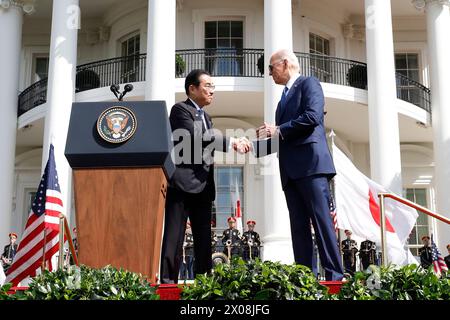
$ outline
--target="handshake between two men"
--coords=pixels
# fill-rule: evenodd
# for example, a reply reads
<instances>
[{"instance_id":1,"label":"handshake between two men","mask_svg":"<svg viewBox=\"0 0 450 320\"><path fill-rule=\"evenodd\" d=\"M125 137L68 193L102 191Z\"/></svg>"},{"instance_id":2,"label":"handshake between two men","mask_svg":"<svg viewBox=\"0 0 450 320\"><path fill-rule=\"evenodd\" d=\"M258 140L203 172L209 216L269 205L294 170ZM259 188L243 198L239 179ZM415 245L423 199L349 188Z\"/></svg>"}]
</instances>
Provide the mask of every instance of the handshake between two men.
<instances>
[{"instance_id":1,"label":"handshake between two men","mask_svg":"<svg viewBox=\"0 0 450 320\"><path fill-rule=\"evenodd\" d=\"M241 154L247 153L253 150L253 145L245 136L238 138L232 138L232 146L234 150ZM257 138L260 139L270 138L278 135L279 131L277 126L265 123L263 125L257 128L256 133Z\"/></svg>"}]
</instances>

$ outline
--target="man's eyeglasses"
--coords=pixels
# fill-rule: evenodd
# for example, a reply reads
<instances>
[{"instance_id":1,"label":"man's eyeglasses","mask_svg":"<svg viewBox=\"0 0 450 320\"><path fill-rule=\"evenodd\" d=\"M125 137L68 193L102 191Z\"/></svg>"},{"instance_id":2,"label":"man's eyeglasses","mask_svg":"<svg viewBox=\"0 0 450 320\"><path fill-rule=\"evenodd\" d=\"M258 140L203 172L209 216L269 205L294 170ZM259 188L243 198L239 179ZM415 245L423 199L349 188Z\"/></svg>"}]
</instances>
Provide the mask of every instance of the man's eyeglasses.
<instances>
[{"instance_id":1,"label":"man's eyeglasses","mask_svg":"<svg viewBox=\"0 0 450 320\"><path fill-rule=\"evenodd\" d=\"M215 85L210 84L207 84L203 86L209 90L215 90Z\"/></svg>"},{"instance_id":2,"label":"man's eyeglasses","mask_svg":"<svg viewBox=\"0 0 450 320\"><path fill-rule=\"evenodd\" d=\"M282 59L278 61L273 64L269 64L268 67L269 71L272 72L275 65L280 64L278 63L284 62L285 59Z\"/></svg>"}]
</instances>

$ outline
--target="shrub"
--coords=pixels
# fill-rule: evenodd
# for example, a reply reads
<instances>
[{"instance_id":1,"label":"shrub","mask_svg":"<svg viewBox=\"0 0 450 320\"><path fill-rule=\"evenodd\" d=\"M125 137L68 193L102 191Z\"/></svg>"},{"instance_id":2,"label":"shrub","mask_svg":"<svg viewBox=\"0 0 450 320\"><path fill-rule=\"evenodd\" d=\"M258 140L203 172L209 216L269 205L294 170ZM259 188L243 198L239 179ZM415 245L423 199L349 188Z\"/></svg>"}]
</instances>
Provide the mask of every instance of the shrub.
<instances>
[{"instance_id":1,"label":"shrub","mask_svg":"<svg viewBox=\"0 0 450 320\"><path fill-rule=\"evenodd\" d=\"M233 260L231 265L227 264L218 264L213 270L212 274L197 275L193 285L186 286L181 296L182 299L191 300L294 300L305 300L328 299L327 288L319 284L317 280L309 268L299 265L285 265L275 262L267 261L263 262L258 259L248 262L243 261L240 257Z\"/></svg>"},{"instance_id":2,"label":"shrub","mask_svg":"<svg viewBox=\"0 0 450 320\"><path fill-rule=\"evenodd\" d=\"M350 86L357 88L363 89L367 89L367 67L363 65L356 65L358 64L351 66L348 71L346 76L348 82Z\"/></svg>"},{"instance_id":3,"label":"shrub","mask_svg":"<svg viewBox=\"0 0 450 320\"><path fill-rule=\"evenodd\" d=\"M366 272L358 272L346 283L342 287L338 298L346 300L450 300L450 276L448 273L440 278L433 273L432 269L424 270L419 266L411 265L400 267L391 266L379 268L375 266L371 266Z\"/></svg>"},{"instance_id":4,"label":"shrub","mask_svg":"<svg viewBox=\"0 0 450 320\"><path fill-rule=\"evenodd\" d=\"M185 61L183 59L180 54L176 54L175 64L176 76L180 76L184 73L186 65Z\"/></svg>"},{"instance_id":5,"label":"shrub","mask_svg":"<svg viewBox=\"0 0 450 320\"><path fill-rule=\"evenodd\" d=\"M66 270L58 270L54 272L44 271L44 273L32 279L28 291L16 293L14 296L9 296L10 299L31 300L154 300L160 297L155 293L156 289L149 284L142 276L122 269L118 270L110 266L107 266L101 269L94 269L83 266L80 268L73 266ZM9 297L4 297L0 292L0 299Z\"/></svg>"},{"instance_id":6,"label":"shrub","mask_svg":"<svg viewBox=\"0 0 450 320\"><path fill-rule=\"evenodd\" d=\"M258 70L263 76L264 74L264 54L263 54L258 58L257 63Z\"/></svg>"}]
</instances>

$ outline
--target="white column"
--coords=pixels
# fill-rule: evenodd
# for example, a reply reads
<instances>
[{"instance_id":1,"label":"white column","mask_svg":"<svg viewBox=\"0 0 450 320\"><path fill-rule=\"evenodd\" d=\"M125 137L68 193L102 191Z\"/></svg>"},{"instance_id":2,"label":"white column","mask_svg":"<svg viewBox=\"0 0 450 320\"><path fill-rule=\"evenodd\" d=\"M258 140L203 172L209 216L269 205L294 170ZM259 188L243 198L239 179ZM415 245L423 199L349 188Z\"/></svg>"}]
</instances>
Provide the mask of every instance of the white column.
<instances>
[{"instance_id":1,"label":"white column","mask_svg":"<svg viewBox=\"0 0 450 320\"><path fill-rule=\"evenodd\" d=\"M284 194L282 190L277 156L274 154L270 156L262 159L265 163L262 173L264 177L264 224L265 230L263 240L264 249L263 256L264 260L280 261L284 263L292 263L294 262L288 210ZM282 86L276 85L273 81L267 69L270 60L270 56L276 51L283 49L288 49L292 50L292 15L291 0L264 0L264 58L265 62L264 85L264 121L275 124L275 111L282 92Z\"/></svg>"},{"instance_id":2,"label":"white column","mask_svg":"<svg viewBox=\"0 0 450 320\"><path fill-rule=\"evenodd\" d=\"M435 169L434 179L436 194L436 207L438 213L450 218L450 167L449 163L450 155L450 92L449 88L450 82L450 44L449 40L450 22L450 1L444 1L427 1L426 4L428 53L429 54L431 101L434 151ZM450 226L442 222L438 221L437 239L441 253L445 255L447 251L445 246L450 243Z\"/></svg>"},{"instance_id":3,"label":"white column","mask_svg":"<svg viewBox=\"0 0 450 320\"><path fill-rule=\"evenodd\" d=\"M42 172L48 159L49 144L53 143L55 150L55 158L58 175L66 217L70 219L70 214L72 194L72 171L64 155L66 141L71 111L72 102L75 100L75 77L77 58L77 33L80 26L80 12L78 0L54 0L52 18L47 98L47 112L45 120L42 165Z\"/></svg>"},{"instance_id":4,"label":"white column","mask_svg":"<svg viewBox=\"0 0 450 320\"><path fill-rule=\"evenodd\" d=\"M11 225L13 187L14 183L15 151L17 127L17 110L19 83L19 73L22 32L22 8L11 5L8 9L0 8L0 37L1 41L0 50L0 108L2 116L2 123L0 126L0 190L0 246L5 245L8 241L8 233L12 231L19 232L23 230L10 230Z\"/></svg>"},{"instance_id":5,"label":"white column","mask_svg":"<svg viewBox=\"0 0 450 320\"><path fill-rule=\"evenodd\" d=\"M146 75L145 94L145 100L165 100L169 111L175 101L175 50L176 28L176 0L148 0L148 7L147 47Z\"/></svg>"},{"instance_id":6,"label":"white column","mask_svg":"<svg viewBox=\"0 0 450 320\"><path fill-rule=\"evenodd\" d=\"M366 46L368 77L369 130L370 146L370 163L372 179L401 196L402 194L401 167L398 116L396 108L396 87L394 57L391 6L390 0L365 0L366 40Z\"/></svg>"}]
</instances>

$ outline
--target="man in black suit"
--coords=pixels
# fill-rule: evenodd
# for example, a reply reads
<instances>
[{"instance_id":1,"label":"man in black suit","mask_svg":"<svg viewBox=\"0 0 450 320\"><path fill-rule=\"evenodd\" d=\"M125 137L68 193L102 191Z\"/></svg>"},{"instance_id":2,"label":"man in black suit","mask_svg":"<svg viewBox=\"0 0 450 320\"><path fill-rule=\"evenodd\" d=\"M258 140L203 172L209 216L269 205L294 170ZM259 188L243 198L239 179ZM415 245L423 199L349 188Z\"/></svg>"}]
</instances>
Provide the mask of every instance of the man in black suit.
<instances>
[{"instance_id":1,"label":"man in black suit","mask_svg":"<svg viewBox=\"0 0 450 320\"><path fill-rule=\"evenodd\" d=\"M284 89L276 110L275 119L275 125L266 123L257 129L258 138L271 138L266 145L271 146L272 140L278 143L278 155L281 181L289 212L295 262L312 268L314 273L318 272L314 266L313 242L310 225L313 224L322 266L325 271L326 280L341 280L343 276L343 270L336 235L329 208L330 196L328 183L336 173L326 139L324 123L324 105L325 101L322 88L317 78L300 76L298 59L291 50L279 50L272 55L270 59L269 72L276 84L283 85ZM259 156L259 145L256 152ZM265 149L269 152L277 151Z\"/></svg>"},{"instance_id":2,"label":"man in black suit","mask_svg":"<svg viewBox=\"0 0 450 320\"><path fill-rule=\"evenodd\" d=\"M161 266L160 283L177 283L186 222L188 217L191 223L194 245L194 275L208 272L212 269L211 234L211 219L212 203L215 199L214 166L213 162L214 150L227 151L232 148L244 154L250 150L249 140L241 138L226 137L212 129L213 125L210 116L202 109L212 102L215 87L210 74L206 71L197 69L190 72L185 80L185 91L188 97L186 101L177 103L171 108L170 119L174 142L174 153L176 169L169 183L167 194L165 212L165 223L161 257Z\"/></svg>"}]
</instances>

